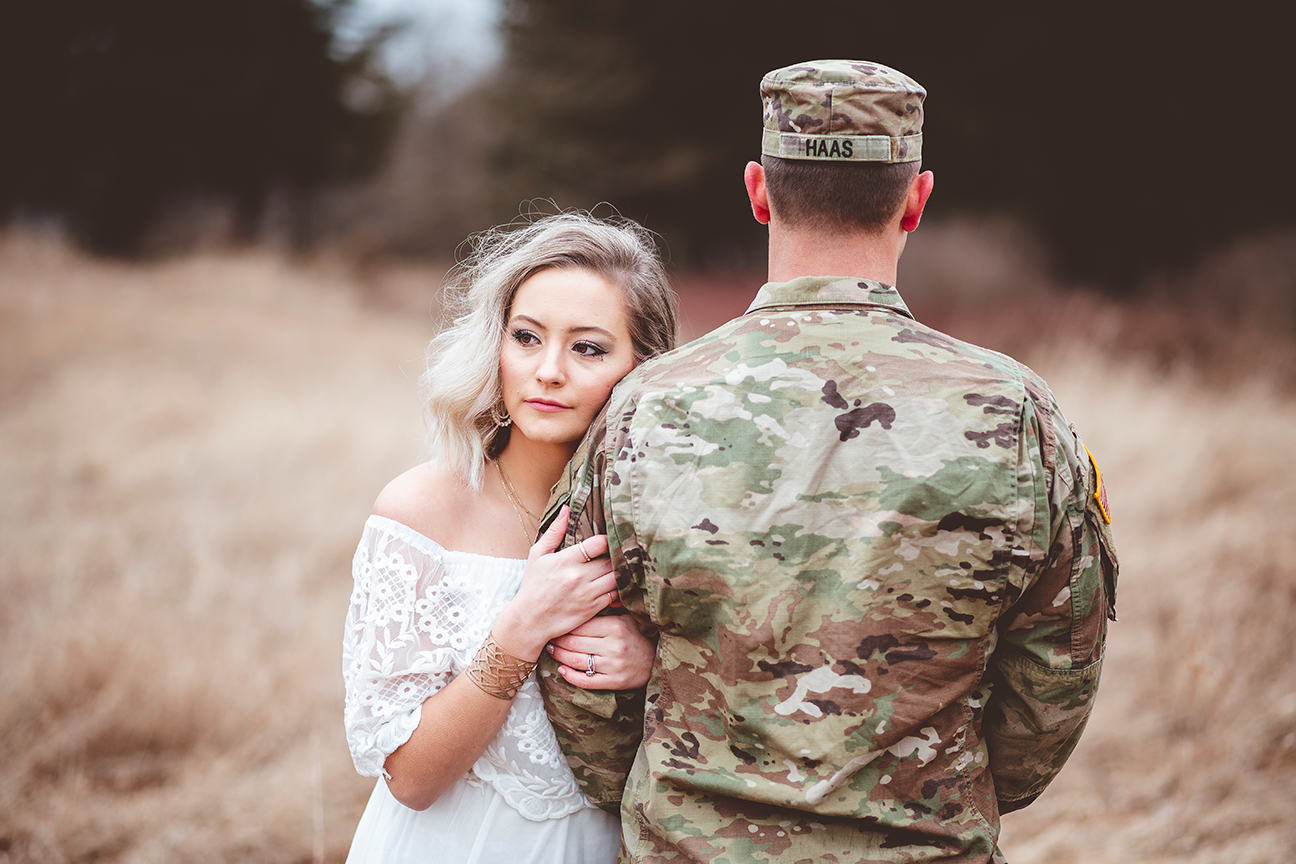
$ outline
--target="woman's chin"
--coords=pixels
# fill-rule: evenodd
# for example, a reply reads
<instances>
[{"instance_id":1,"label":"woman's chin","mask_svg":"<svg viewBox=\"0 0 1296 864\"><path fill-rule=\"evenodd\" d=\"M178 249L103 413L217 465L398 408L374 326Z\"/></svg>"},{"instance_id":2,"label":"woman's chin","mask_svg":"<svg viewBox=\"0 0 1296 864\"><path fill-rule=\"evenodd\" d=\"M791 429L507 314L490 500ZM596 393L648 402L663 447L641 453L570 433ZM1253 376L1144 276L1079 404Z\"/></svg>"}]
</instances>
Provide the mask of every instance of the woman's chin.
<instances>
[{"instance_id":1,"label":"woman's chin","mask_svg":"<svg viewBox=\"0 0 1296 864\"><path fill-rule=\"evenodd\" d=\"M530 444L541 445L549 447L566 447L573 452L586 431L587 427L579 430L573 430L570 423L562 424L531 423L523 425L515 421L514 426L514 434L518 434Z\"/></svg>"}]
</instances>

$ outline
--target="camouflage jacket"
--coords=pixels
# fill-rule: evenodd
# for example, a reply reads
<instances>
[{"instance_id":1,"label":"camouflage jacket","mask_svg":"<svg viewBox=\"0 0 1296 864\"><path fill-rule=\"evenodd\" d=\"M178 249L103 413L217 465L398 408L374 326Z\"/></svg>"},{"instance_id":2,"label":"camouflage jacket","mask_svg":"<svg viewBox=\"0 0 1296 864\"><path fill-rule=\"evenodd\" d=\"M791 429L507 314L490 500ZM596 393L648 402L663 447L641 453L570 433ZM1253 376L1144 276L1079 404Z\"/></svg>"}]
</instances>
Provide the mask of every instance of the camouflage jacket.
<instances>
[{"instance_id":1,"label":"camouflage jacket","mask_svg":"<svg viewBox=\"0 0 1296 864\"><path fill-rule=\"evenodd\" d=\"M619 385L550 501L573 507L569 540L606 531L626 609L660 637L647 695L586 694L547 670L542 678L551 719L581 786L601 807L622 812L624 861L989 861L996 850L1000 813L1027 805L1052 780L1074 747L1094 702L1109 615L1114 618L1116 561L1099 474L1042 380L1011 358L955 340L914 321L893 287L870 281L819 276L763 286L747 314L641 368Z\"/></svg>"}]
</instances>

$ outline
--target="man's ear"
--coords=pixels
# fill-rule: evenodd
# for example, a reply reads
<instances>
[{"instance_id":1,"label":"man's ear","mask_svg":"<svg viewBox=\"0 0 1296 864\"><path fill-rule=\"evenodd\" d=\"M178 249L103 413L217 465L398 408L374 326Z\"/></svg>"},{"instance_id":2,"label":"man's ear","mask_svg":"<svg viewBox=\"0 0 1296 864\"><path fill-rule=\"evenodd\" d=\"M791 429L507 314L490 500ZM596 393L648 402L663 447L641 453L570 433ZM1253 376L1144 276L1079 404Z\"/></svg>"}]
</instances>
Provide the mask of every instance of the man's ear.
<instances>
[{"instance_id":1,"label":"man's ear","mask_svg":"<svg viewBox=\"0 0 1296 864\"><path fill-rule=\"evenodd\" d=\"M765 173L761 164L752 161L747 163L744 174L744 181L754 217L760 224L768 224L770 220L770 213L765 182Z\"/></svg>"},{"instance_id":2,"label":"man's ear","mask_svg":"<svg viewBox=\"0 0 1296 864\"><path fill-rule=\"evenodd\" d=\"M929 170L920 173L913 178L909 188L901 221L901 228L906 232L912 232L917 228L921 220L922 214L934 184L934 174Z\"/></svg>"}]
</instances>

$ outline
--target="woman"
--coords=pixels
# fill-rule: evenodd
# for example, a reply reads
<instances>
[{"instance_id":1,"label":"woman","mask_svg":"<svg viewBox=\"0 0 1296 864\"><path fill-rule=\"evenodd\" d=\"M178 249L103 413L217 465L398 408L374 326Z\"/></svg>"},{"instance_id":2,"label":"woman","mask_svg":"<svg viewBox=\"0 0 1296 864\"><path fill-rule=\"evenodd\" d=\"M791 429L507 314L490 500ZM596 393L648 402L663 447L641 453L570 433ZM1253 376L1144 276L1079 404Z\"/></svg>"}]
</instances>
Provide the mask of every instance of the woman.
<instances>
[{"instance_id":1,"label":"woman","mask_svg":"<svg viewBox=\"0 0 1296 864\"><path fill-rule=\"evenodd\" d=\"M616 818L592 806L579 791L545 715L533 669L541 651L558 636L561 673L573 684L605 690L644 685L653 650L625 616L592 617L617 596L603 536L555 553L568 520L565 511L539 541L531 545L551 488L616 382L641 361L673 347L675 301L646 231L633 223L609 223L582 214L560 214L514 230L498 229L481 237L449 293L459 302L453 324L432 341L423 382L430 418L432 460L399 476L379 495L355 556L353 593L344 642L347 736L358 772L379 779L354 838L348 862L612 862L621 833Z\"/></svg>"}]
</instances>

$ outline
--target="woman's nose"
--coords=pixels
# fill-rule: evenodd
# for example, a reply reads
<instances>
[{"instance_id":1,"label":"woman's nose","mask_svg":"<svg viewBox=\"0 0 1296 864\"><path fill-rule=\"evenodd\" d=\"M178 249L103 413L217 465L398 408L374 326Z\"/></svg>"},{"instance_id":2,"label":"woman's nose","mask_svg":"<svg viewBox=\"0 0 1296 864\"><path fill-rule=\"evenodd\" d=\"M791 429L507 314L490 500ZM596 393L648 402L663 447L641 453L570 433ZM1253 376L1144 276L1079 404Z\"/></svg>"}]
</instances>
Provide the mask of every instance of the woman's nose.
<instances>
[{"instance_id":1,"label":"woman's nose","mask_svg":"<svg viewBox=\"0 0 1296 864\"><path fill-rule=\"evenodd\" d=\"M565 376L564 358L562 349L558 346L546 347L536 374L539 380L549 383L561 383Z\"/></svg>"}]
</instances>

